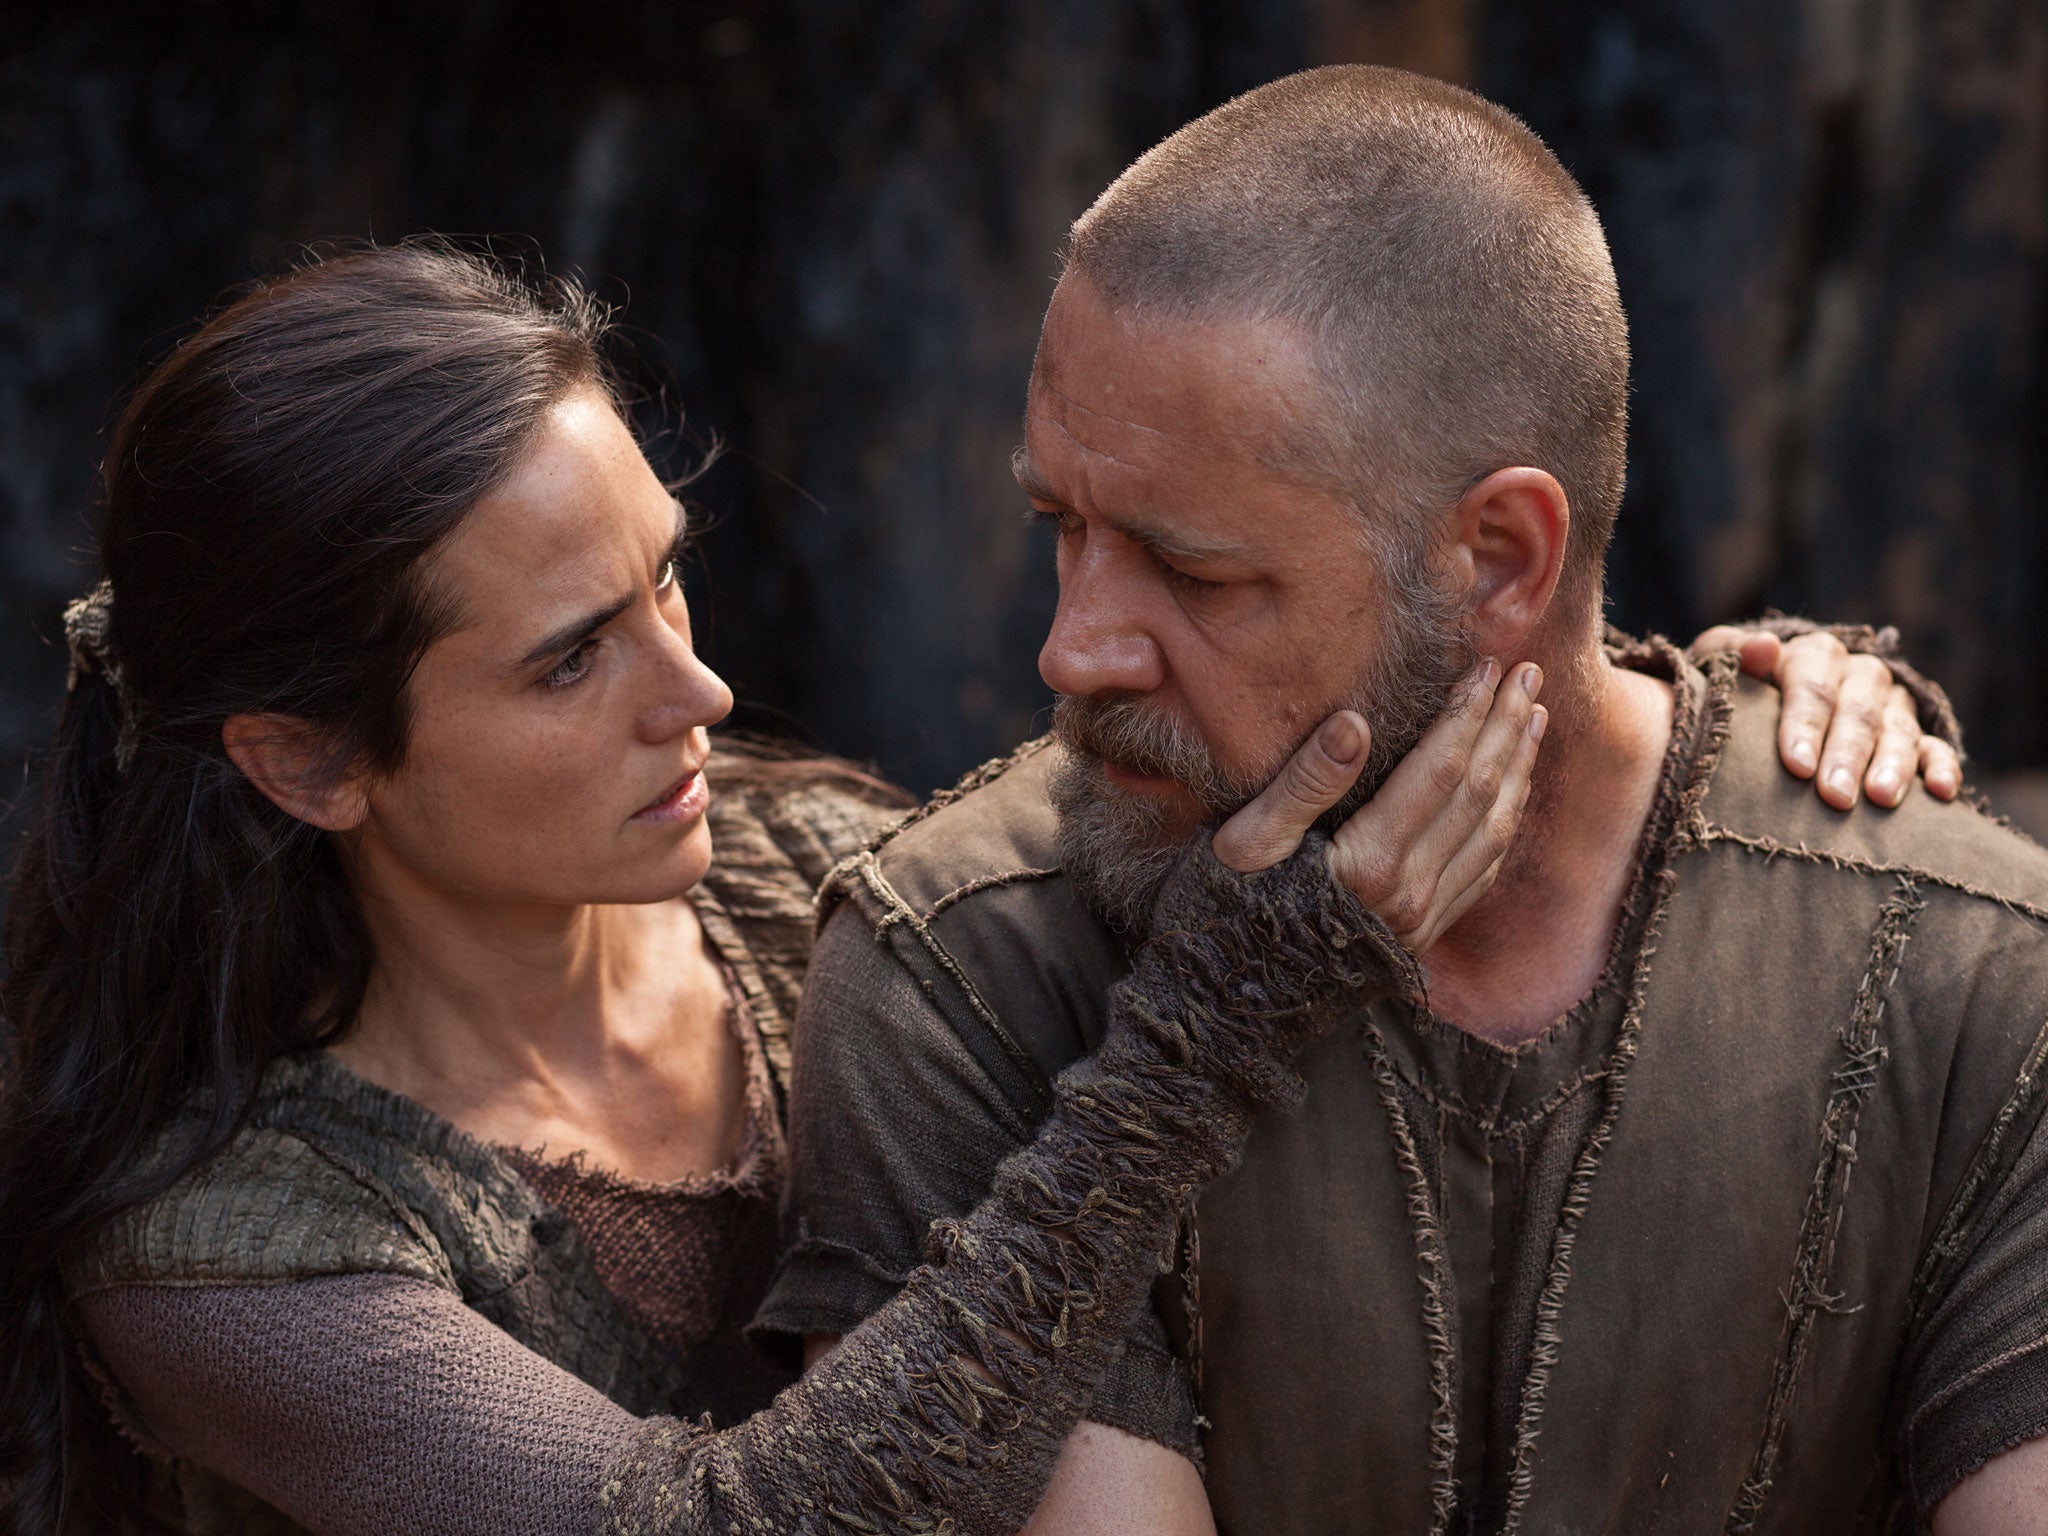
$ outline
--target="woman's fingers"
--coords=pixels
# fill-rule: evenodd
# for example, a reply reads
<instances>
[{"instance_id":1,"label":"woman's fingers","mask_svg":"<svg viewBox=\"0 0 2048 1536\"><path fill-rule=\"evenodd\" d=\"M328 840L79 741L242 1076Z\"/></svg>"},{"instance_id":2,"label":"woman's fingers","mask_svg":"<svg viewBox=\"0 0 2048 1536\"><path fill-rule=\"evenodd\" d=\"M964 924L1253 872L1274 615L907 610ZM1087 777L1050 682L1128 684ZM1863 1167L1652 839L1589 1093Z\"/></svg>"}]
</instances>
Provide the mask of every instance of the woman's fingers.
<instances>
[{"instance_id":1,"label":"woman's fingers","mask_svg":"<svg viewBox=\"0 0 2048 1536\"><path fill-rule=\"evenodd\" d=\"M1698 636L1687 650L1696 658L1718 651L1736 651L1743 672L1760 679L1769 679L1774 675L1782 653L1782 643L1778 636L1766 630L1746 628L1730 624L1714 625Z\"/></svg>"},{"instance_id":2,"label":"woman's fingers","mask_svg":"<svg viewBox=\"0 0 2048 1536\"><path fill-rule=\"evenodd\" d=\"M1500 791L1489 811L1471 831L1438 880L1438 901L1418 929L1399 935L1411 952L1422 953L1461 918L1495 883L1516 835L1530 790L1530 776L1548 720L1548 712L1538 705L1518 739Z\"/></svg>"},{"instance_id":3,"label":"woman's fingers","mask_svg":"<svg viewBox=\"0 0 2048 1536\"><path fill-rule=\"evenodd\" d=\"M1487 871L1512 836L1526 797L1528 772L1541 731L1534 695L1541 685L1541 671L1528 663L1515 669L1509 684L1497 685L1498 671L1489 664L1471 687L1395 769L1380 792L1340 829L1333 843L1333 868L1339 879L1405 941L1429 941L1470 904L1493 878ZM1497 837L1500 848L1482 858L1476 851Z\"/></svg>"},{"instance_id":4,"label":"woman's fingers","mask_svg":"<svg viewBox=\"0 0 2048 1536\"><path fill-rule=\"evenodd\" d=\"M1817 789L1825 803L1841 810L1854 806L1866 771L1876 753L1885 722L1887 705L1895 685L1888 665L1872 655L1851 655L1843 662L1837 687L1835 707L1820 760ZM1788 654L1788 673L1794 663ZM1912 730L1917 744L1917 723Z\"/></svg>"},{"instance_id":5,"label":"woman's fingers","mask_svg":"<svg viewBox=\"0 0 2048 1536\"><path fill-rule=\"evenodd\" d=\"M1922 736L1916 703L1908 689L1893 683L1884 707L1877 742L1863 778L1864 790L1873 804L1889 808L1901 803L1919 770Z\"/></svg>"},{"instance_id":6,"label":"woman's fingers","mask_svg":"<svg viewBox=\"0 0 2048 1536\"><path fill-rule=\"evenodd\" d=\"M1249 872L1271 867L1291 855L1309 828L1351 789L1365 763L1372 734L1361 715L1345 709L1334 714L1300 747L1270 785L1217 830L1212 847L1218 859L1233 870Z\"/></svg>"},{"instance_id":7,"label":"woman's fingers","mask_svg":"<svg viewBox=\"0 0 2048 1536\"><path fill-rule=\"evenodd\" d=\"M1944 801L1952 801L1961 790L1962 776L1959 754L1948 742L1937 736L1922 735L1919 742L1918 761L1920 772L1929 793Z\"/></svg>"}]
</instances>

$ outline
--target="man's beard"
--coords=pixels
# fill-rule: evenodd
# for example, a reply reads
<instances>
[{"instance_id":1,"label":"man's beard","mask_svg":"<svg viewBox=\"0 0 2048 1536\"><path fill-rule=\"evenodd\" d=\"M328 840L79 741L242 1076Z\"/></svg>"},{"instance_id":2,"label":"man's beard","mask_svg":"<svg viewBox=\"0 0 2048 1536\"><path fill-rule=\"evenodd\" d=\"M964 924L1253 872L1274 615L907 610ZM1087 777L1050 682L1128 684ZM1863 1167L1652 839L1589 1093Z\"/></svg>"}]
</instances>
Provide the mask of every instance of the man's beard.
<instances>
[{"instance_id":1,"label":"man's beard","mask_svg":"<svg viewBox=\"0 0 2048 1536\"><path fill-rule=\"evenodd\" d=\"M1308 731L1293 742L1275 742L1267 758L1243 774L1228 774L1188 726L1131 695L1058 698L1052 728L1064 750L1049 782L1063 869L1092 908L1116 929L1143 932L1161 886L1190 837L1207 834L1255 797L1332 712L1349 707L1367 719L1373 733L1365 767L1352 789L1316 825L1331 832L1369 799L1445 708L1475 659L1457 602L1431 585L1415 584L1400 603L1390 603L1372 658L1348 690L1312 714ZM1106 763L1178 781L1202 806L1202 823L1190 829L1172 800L1122 789L1107 774Z\"/></svg>"}]
</instances>

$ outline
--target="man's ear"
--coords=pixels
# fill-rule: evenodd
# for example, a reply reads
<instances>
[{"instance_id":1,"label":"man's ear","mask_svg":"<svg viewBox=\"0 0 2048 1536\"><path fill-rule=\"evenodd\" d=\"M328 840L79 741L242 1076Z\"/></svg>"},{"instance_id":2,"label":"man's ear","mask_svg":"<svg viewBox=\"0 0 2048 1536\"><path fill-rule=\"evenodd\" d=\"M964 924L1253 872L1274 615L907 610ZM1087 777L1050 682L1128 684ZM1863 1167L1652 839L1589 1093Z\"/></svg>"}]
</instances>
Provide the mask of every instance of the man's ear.
<instances>
[{"instance_id":1,"label":"man's ear","mask_svg":"<svg viewBox=\"0 0 2048 1536\"><path fill-rule=\"evenodd\" d=\"M367 815L368 801L361 775L351 770L336 774L330 761L331 741L304 720L273 714L235 714L222 723L222 741L225 752L245 778L275 805L300 821L331 832L352 831Z\"/></svg>"},{"instance_id":2,"label":"man's ear","mask_svg":"<svg viewBox=\"0 0 2048 1536\"><path fill-rule=\"evenodd\" d=\"M1446 556L1470 596L1471 639L1486 654L1520 657L1549 609L1562 575L1569 527L1569 502L1560 483L1544 470L1523 466L1500 469L1473 485L1460 500L1448 521Z\"/></svg>"}]
</instances>

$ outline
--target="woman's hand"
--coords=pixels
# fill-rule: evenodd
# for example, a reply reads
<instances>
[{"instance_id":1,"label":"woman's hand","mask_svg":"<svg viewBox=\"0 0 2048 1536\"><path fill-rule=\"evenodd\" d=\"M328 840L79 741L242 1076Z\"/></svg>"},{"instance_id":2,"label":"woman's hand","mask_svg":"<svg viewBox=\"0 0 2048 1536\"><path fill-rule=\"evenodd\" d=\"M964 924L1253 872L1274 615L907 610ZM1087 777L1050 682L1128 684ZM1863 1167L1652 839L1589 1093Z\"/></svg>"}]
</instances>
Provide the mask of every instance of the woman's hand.
<instances>
[{"instance_id":1,"label":"woman's hand","mask_svg":"<svg viewBox=\"0 0 2048 1536\"><path fill-rule=\"evenodd\" d=\"M1333 874L1415 954L1423 953L1491 887L1518 826L1548 712L1535 702L1542 683L1540 668L1525 662L1511 669L1503 688L1499 663L1489 660L1469 679L1460 697L1395 768L1379 791L1336 831L1330 849ZM1349 790L1365 763L1371 732L1362 717L1349 710L1336 713L1295 753L1270 786L1217 830L1213 848L1220 862L1241 872L1266 868L1289 856L1307 830Z\"/></svg>"},{"instance_id":2,"label":"woman's hand","mask_svg":"<svg viewBox=\"0 0 2048 1536\"><path fill-rule=\"evenodd\" d=\"M1824 802L1843 811L1854 806L1860 788L1874 804L1889 808L1902 802L1917 772L1936 799L1953 800L1963 780L1957 751L1940 737L1923 733L1915 700L1880 656L1852 653L1837 637L1820 629L1786 640L1766 630L1719 624L1701 634L1688 649L1696 656L1711 651L1736 650L1744 673L1775 684L1783 695L1778 747L1786 769L1797 777L1813 779Z\"/></svg>"}]
</instances>

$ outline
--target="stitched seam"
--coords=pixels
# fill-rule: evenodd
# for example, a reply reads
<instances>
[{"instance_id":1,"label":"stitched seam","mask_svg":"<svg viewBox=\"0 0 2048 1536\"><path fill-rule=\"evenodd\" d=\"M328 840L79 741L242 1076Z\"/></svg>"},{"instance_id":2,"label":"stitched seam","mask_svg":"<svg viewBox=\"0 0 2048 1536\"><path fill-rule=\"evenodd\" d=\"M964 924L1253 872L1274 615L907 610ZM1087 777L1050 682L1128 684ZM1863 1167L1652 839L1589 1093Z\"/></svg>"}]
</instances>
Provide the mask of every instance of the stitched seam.
<instances>
[{"instance_id":1,"label":"stitched seam","mask_svg":"<svg viewBox=\"0 0 2048 1536\"><path fill-rule=\"evenodd\" d=\"M1392 1065L1401 1082L1434 1107L1452 1115L1491 1137L1523 1133L1539 1124L1590 1085L1604 1080L1613 1072L1611 1054L1597 1066L1583 1068L1555 1088L1537 1104L1517 1115L1504 1117L1473 1105L1470 1101L1452 1092L1434 1086L1398 1062Z\"/></svg>"},{"instance_id":2,"label":"stitched seam","mask_svg":"<svg viewBox=\"0 0 2048 1536\"><path fill-rule=\"evenodd\" d=\"M1422 1316L1428 1348L1433 1403L1430 1418L1431 1519L1430 1536L1444 1536L1456 1501L1455 1468L1458 1438L1454 1394L1456 1351L1445 1294L1448 1288L1448 1261L1441 1239L1441 1220L1410 1123L1399 1096L1398 1079L1377 1029L1368 1022L1364 1031L1366 1053L1389 1123L1398 1165L1409 1182L1408 1205L1423 1292Z\"/></svg>"},{"instance_id":3,"label":"stitched seam","mask_svg":"<svg viewBox=\"0 0 2048 1536\"><path fill-rule=\"evenodd\" d=\"M934 919L958 903L979 893L1012 885L1060 877L1063 871L1057 868L1026 867L982 876L940 897L923 915L926 921Z\"/></svg>"},{"instance_id":4,"label":"stitched seam","mask_svg":"<svg viewBox=\"0 0 2048 1536\"><path fill-rule=\"evenodd\" d=\"M1186 1366L1196 1410L1193 1425L1198 1438L1213 1426L1203 1409L1204 1369L1205 1354L1200 1282L1201 1248L1196 1206L1200 1193L1196 1190L1189 1193L1180 1225L1182 1298L1187 1327ZM1199 1469L1207 1481L1207 1459Z\"/></svg>"},{"instance_id":5,"label":"stitched seam","mask_svg":"<svg viewBox=\"0 0 2048 1536\"><path fill-rule=\"evenodd\" d=\"M1903 878L1917 884L1929 884L1998 905L2012 914L2038 922L2048 922L2048 908L1915 865L1871 860L1855 855L1815 849L1803 843L1787 843L1767 835L1742 834L1718 823L1703 823L1698 837L1702 845L1723 843L1766 858L1787 858L1867 875Z\"/></svg>"},{"instance_id":6,"label":"stitched seam","mask_svg":"<svg viewBox=\"0 0 2048 1536\"><path fill-rule=\"evenodd\" d=\"M935 792L922 805L874 834L864 845L835 864L820 883L813 901L814 928L820 930L846 892L849 882L863 862L871 862L876 854L904 831L987 784L1018 763L1052 745L1053 737L1045 736L1021 744L1009 754L985 762L962 777L952 788Z\"/></svg>"},{"instance_id":7,"label":"stitched seam","mask_svg":"<svg viewBox=\"0 0 2048 1536\"><path fill-rule=\"evenodd\" d=\"M1632 1064L1638 1052L1647 990L1661 927L1678 880L1669 864L1657 874L1655 903L1646 923L1627 1012L1620 1028L1604 1085L1605 1103L1576 1160L1553 1240L1551 1264L1535 1311L1529 1369L1521 1393L1502 1536L1517 1532L1533 1491L1534 1455L1550 1379L1561 1353L1561 1317L1577 1235L1590 1204L1593 1183L1601 1159L1613 1137Z\"/></svg>"},{"instance_id":8,"label":"stitched seam","mask_svg":"<svg viewBox=\"0 0 2048 1536\"><path fill-rule=\"evenodd\" d=\"M1899 975L1903 953L1924 901L1913 881L1900 877L1894 894L1884 903L1872 932L1870 959L1858 987L1850 1018L1838 1034L1843 1056L1830 1075L1830 1089L1820 1126L1820 1151L1802 1220L1791 1277L1783 1298L1787 1313L1761 1440L1750 1471L1737 1493L1724 1529L1732 1536L1754 1532L1775 1475L1795 1394L1820 1315L1858 1310L1843 1305L1844 1295L1830 1293L1827 1284L1856 1158L1860 1115L1890 1054L1880 1035L1887 1003Z\"/></svg>"},{"instance_id":9,"label":"stitched seam","mask_svg":"<svg viewBox=\"0 0 2048 1536\"><path fill-rule=\"evenodd\" d=\"M914 911L882 873L876 856L871 852L858 856L853 868L868 892L885 910L874 926L875 941L886 943L889 928L900 925L912 932L930 957L959 990L968 1007L1031 1086L1040 1112L1050 1107L1051 1092L1042 1072L1002 1023L959 964L931 930L926 920Z\"/></svg>"}]
</instances>

